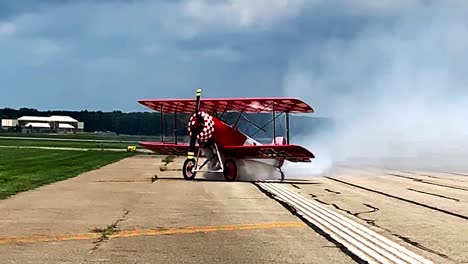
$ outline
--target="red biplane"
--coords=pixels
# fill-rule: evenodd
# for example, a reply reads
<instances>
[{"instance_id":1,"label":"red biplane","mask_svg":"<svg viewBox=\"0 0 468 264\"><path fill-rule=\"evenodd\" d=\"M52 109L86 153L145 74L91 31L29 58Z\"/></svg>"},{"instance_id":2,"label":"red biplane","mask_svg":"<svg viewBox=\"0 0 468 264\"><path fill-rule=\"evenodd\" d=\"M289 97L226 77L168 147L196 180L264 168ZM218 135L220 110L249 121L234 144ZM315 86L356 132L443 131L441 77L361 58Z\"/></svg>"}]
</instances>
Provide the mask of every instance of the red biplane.
<instances>
[{"instance_id":1,"label":"red biplane","mask_svg":"<svg viewBox=\"0 0 468 264\"><path fill-rule=\"evenodd\" d=\"M314 155L304 147L290 144L289 139L289 113L312 113L313 109L301 100L294 98L235 98L225 99L219 98L201 99L201 89L197 89L196 99L173 99L139 100L139 103L161 113L161 122L163 113L174 113L175 125L175 143L155 142L139 142L140 146L162 155L187 156L182 168L183 176L186 180L193 180L198 172L208 164L208 169L203 172L222 172L226 181L234 181L238 180L239 161L252 160L272 166L280 172L282 181L285 173L281 170L285 160L292 162L310 162ZM222 118L225 112L239 112L239 117L244 113L259 113L272 112L273 142L269 144L262 144L244 133L240 132L236 126L227 124ZM193 113L188 124L189 143L177 143L177 113ZM286 137L276 137L276 113L284 113L286 121ZM200 165L198 164L201 158L206 160ZM219 111L223 114L218 115Z\"/></svg>"}]
</instances>

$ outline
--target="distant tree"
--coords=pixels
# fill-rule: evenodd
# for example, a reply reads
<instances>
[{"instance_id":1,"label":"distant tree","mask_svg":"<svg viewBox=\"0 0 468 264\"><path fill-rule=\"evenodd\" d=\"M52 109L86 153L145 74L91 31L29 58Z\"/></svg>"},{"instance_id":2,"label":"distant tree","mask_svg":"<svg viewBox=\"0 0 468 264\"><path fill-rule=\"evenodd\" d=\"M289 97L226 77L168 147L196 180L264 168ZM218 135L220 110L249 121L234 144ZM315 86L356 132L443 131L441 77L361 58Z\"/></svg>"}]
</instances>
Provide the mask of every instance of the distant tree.
<instances>
[{"instance_id":1,"label":"distant tree","mask_svg":"<svg viewBox=\"0 0 468 264\"><path fill-rule=\"evenodd\" d=\"M160 126L161 118L159 113L155 112L134 112L126 113L119 111L108 112L83 110L81 111L38 111L37 109L23 108L17 109L5 108L0 110L0 115L1 119L16 119L22 116L39 116L62 115L69 116L85 123L84 131L88 132L101 131L110 131L119 134L144 135L160 135L162 131ZM255 134L256 137L271 137L273 129L272 114L244 114L245 117L239 117L239 113L226 113L222 118L230 124L236 124L240 130L250 134ZM332 128L333 124L332 119L298 116L292 115L290 120L292 133L309 133L320 130ZM177 114L177 135L186 137L187 133L188 114ZM163 114L163 120L164 134L172 136L174 132L174 114ZM278 135L284 135L284 114L276 119L276 130ZM263 128L258 132L259 128L252 124L252 122Z\"/></svg>"}]
</instances>

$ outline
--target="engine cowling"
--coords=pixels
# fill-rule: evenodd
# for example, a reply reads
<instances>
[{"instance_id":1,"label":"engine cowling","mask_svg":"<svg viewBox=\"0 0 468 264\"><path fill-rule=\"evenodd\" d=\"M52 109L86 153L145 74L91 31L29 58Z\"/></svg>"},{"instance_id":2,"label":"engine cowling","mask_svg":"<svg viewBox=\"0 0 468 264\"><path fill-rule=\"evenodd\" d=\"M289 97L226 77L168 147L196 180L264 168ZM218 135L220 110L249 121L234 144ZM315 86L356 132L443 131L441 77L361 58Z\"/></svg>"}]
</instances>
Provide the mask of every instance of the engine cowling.
<instances>
[{"instance_id":1,"label":"engine cowling","mask_svg":"<svg viewBox=\"0 0 468 264\"><path fill-rule=\"evenodd\" d=\"M200 114L203 120L203 126L200 133L197 136L198 141L201 143L205 143L209 141L215 142L218 147L222 148L225 146L240 146L244 145L248 137L242 133L237 129L225 123L216 117L209 114L205 112L201 111ZM196 115L190 117L188 129L191 137L192 133L199 125Z\"/></svg>"},{"instance_id":2,"label":"engine cowling","mask_svg":"<svg viewBox=\"0 0 468 264\"><path fill-rule=\"evenodd\" d=\"M215 123L212 116L204 112L200 112L199 114L203 119L203 130L197 135L197 139L201 142L206 142L212 138L214 134L215 130ZM199 124L195 114L193 115L192 115L189 121L188 132L189 130L189 135L192 136L192 132Z\"/></svg>"}]
</instances>

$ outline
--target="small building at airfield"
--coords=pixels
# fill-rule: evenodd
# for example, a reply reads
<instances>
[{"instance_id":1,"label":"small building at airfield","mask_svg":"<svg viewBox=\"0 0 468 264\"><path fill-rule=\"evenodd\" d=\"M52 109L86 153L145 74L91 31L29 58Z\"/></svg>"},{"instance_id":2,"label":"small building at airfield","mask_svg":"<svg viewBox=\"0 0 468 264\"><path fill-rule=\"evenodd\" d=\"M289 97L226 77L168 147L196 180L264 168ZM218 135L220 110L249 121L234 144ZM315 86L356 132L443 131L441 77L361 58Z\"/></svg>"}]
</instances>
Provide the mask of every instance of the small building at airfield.
<instances>
[{"instance_id":1,"label":"small building at airfield","mask_svg":"<svg viewBox=\"0 0 468 264\"><path fill-rule=\"evenodd\" d=\"M15 129L18 125L18 121L15 119L2 119L1 122L1 129L5 131L14 131Z\"/></svg>"}]
</instances>

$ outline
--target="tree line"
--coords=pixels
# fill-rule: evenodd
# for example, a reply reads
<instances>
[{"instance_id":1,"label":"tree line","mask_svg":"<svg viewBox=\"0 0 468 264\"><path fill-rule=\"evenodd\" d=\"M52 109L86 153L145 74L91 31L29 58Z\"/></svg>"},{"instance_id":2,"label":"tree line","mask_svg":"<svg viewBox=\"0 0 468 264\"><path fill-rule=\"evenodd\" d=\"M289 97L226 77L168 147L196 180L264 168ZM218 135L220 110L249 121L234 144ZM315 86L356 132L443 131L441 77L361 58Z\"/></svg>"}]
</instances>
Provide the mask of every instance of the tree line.
<instances>
[{"instance_id":1,"label":"tree line","mask_svg":"<svg viewBox=\"0 0 468 264\"><path fill-rule=\"evenodd\" d=\"M16 119L23 116L43 116L60 115L69 116L81 122L84 122L84 132L108 131L119 134L136 135L161 135L162 131L166 135L174 135L176 127L178 136L186 136L189 114L185 114L179 113L175 118L174 114L163 114L162 118L159 112L129 112L115 111L109 112L81 110L83 111L42 111L30 108L23 108L17 109L5 108L0 110L0 119ZM258 137L265 137L272 136L273 130L272 114L247 114L239 115L239 113L229 112L222 116L223 120L230 124L237 124L240 130L250 135L254 134ZM330 128L333 124L331 119L306 116L302 116L290 115L291 133L298 134L307 133ZM275 126L276 130L276 135L284 135L285 127L285 119L284 115L277 114Z\"/></svg>"}]
</instances>

